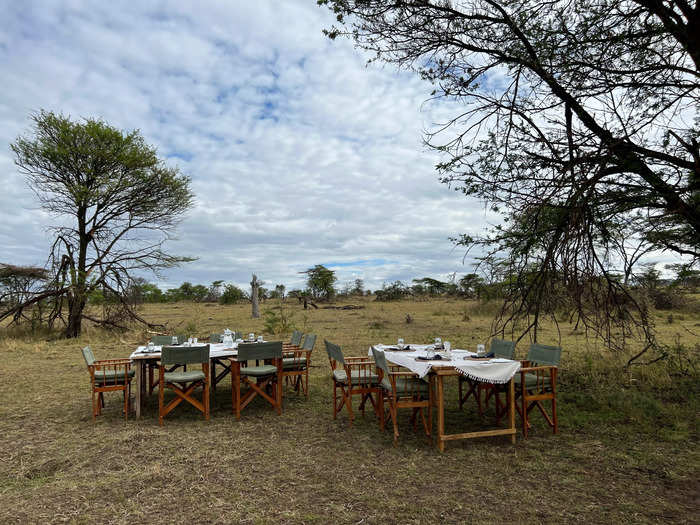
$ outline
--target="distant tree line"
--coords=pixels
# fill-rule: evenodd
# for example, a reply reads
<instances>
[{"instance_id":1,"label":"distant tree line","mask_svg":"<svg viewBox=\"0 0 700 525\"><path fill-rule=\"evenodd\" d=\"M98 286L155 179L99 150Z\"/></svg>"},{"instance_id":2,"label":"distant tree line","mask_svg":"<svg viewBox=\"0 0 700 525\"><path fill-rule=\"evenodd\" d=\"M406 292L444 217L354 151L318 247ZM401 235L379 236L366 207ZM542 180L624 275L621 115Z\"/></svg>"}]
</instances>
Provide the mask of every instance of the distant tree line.
<instances>
[{"instance_id":1,"label":"distant tree line","mask_svg":"<svg viewBox=\"0 0 700 525\"><path fill-rule=\"evenodd\" d=\"M277 284L272 290L261 286L258 291L259 300L293 298L301 300L326 301L337 299L349 299L374 295L376 301L392 301L404 299L423 300L436 297L449 297L487 301L501 299L510 293L510 288L516 285L514 275L508 275L505 268L493 268L489 275L468 273L460 277L453 273L445 281L429 277L417 278L408 283L399 280L384 285L373 292L364 288L364 281L358 278L346 283L340 290L333 285L337 280L334 270L318 265L302 273L307 273L307 288L287 290L285 284ZM251 301L250 292L230 283L219 280L207 285L184 282L179 287L162 290L156 285L143 279L134 279L127 291L131 303L170 303L185 301L208 303L233 304ZM655 264L646 264L640 273L629 276L619 275L618 279L628 279L628 284L633 288L644 293L649 305L659 309L670 309L682 306L684 296L679 290L695 293L700 287L700 272L682 264L669 265L665 268L674 274L673 278L664 279ZM97 305L119 301L117 297L96 288L89 297L90 304ZM553 310L559 309L567 290L562 286L549 301L549 308ZM8 297L12 290L18 290L17 285L10 286L9 282L4 287L4 296ZM34 275L28 270L20 288L28 287L26 279Z\"/></svg>"}]
</instances>

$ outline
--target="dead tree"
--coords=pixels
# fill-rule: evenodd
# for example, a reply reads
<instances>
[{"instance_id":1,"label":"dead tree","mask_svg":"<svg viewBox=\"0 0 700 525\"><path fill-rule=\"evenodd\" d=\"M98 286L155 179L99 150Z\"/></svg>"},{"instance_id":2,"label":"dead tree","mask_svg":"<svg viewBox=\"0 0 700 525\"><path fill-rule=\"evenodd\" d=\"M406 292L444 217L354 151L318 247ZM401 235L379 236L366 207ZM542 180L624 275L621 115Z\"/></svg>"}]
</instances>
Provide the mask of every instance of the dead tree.
<instances>
[{"instance_id":1,"label":"dead tree","mask_svg":"<svg viewBox=\"0 0 700 525\"><path fill-rule=\"evenodd\" d=\"M259 307L259 290L263 283L262 281L258 280L257 276L253 273L251 283L251 293L252 315L253 318L260 318Z\"/></svg>"}]
</instances>

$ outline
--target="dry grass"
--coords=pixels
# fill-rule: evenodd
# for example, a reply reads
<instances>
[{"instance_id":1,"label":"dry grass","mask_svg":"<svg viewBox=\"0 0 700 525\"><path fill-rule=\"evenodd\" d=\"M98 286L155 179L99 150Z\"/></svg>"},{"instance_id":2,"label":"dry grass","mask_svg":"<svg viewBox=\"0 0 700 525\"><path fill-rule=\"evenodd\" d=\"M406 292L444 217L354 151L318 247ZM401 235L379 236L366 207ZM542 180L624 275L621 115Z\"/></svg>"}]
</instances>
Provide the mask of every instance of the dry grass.
<instances>
[{"instance_id":1,"label":"dry grass","mask_svg":"<svg viewBox=\"0 0 700 525\"><path fill-rule=\"evenodd\" d=\"M373 342L394 342L399 335L409 341L427 341L439 335L456 346L472 348L488 336L489 319L470 306L466 316L464 301L446 301L386 303L367 302L365 310L304 310L290 304L295 327L319 335L312 372L310 400L287 396L281 418L260 401L251 404L237 423L230 413L230 390L226 381L214 401L211 422L203 422L192 409L176 410L162 429L157 423L155 400L150 400L143 420L123 422L117 395L107 395L104 416L91 422L88 376L78 349L90 343L98 358L124 356L147 335L138 331L116 336L89 329L78 342L17 335L0 339L3 361L0 386L0 522L186 522L305 523L542 522L640 523L666 522L697 522L700 465L697 449L698 377L676 377L671 361L635 372L633 379L620 370L625 356L612 356L567 326L562 330L564 355L560 376L560 434L554 437L537 415L532 437L513 446L504 438L449 443L444 455L412 431L405 414L398 447L393 447L390 433L381 434L369 414L348 429L345 415L331 419L329 371L322 338L340 343L349 354L362 355ZM200 338L224 328L261 332L263 320L251 320L248 306L150 305L144 312L151 320L168 321L174 332L193 330ZM659 314L659 327L670 340L677 333L685 345L699 343L700 317L686 313L682 322L662 323L669 313ZM449 392L448 426L468 430L483 425L471 404L462 414L457 409L455 385ZM558 340L554 327L540 339ZM415 322L404 323L408 312Z\"/></svg>"}]
</instances>

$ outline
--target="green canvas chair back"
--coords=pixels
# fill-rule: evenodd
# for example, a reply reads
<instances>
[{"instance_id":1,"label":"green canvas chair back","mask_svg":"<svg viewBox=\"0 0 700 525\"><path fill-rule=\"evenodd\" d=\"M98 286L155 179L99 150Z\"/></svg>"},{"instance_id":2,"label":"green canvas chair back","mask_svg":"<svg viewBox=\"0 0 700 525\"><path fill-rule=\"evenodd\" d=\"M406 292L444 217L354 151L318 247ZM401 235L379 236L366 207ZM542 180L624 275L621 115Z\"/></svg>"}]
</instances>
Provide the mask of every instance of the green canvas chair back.
<instances>
[{"instance_id":1,"label":"green canvas chair back","mask_svg":"<svg viewBox=\"0 0 700 525\"><path fill-rule=\"evenodd\" d=\"M238 345L238 361L259 360L281 358L282 354L283 345L281 341L276 342L256 343L242 343Z\"/></svg>"},{"instance_id":2,"label":"green canvas chair back","mask_svg":"<svg viewBox=\"0 0 700 525\"><path fill-rule=\"evenodd\" d=\"M209 338L210 345L211 344L221 343L223 338L222 334L211 334Z\"/></svg>"},{"instance_id":3,"label":"green canvas chair back","mask_svg":"<svg viewBox=\"0 0 700 525\"><path fill-rule=\"evenodd\" d=\"M370 347L375 361L376 367L382 370L385 378L388 378L390 374L389 366L388 365L384 352L375 348L376 347Z\"/></svg>"},{"instance_id":4,"label":"green canvas chair back","mask_svg":"<svg viewBox=\"0 0 700 525\"><path fill-rule=\"evenodd\" d=\"M330 360L338 362L341 366L345 367L345 362L342 351L339 345L337 345L326 340L324 340L325 345L327 353Z\"/></svg>"},{"instance_id":5,"label":"green canvas chair back","mask_svg":"<svg viewBox=\"0 0 700 525\"><path fill-rule=\"evenodd\" d=\"M207 345L191 347L182 347L164 346L162 349L161 362L164 366L208 363L209 359L210 347Z\"/></svg>"},{"instance_id":6,"label":"green canvas chair back","mask_svg":"<svg viewBox=\"0 0 700 525\"><path fill-rule=\"evenodd\" d=\"M305 350L313 350L317 337L315 334L307 334L304 340L303 344L301 348Z\"/></svg>"},{"instance_id":7,"label":"green canvas chair back","mask_svg":"<svg viewBox=\"0 0 700 525\"><path fill-rule=\"evenodd\" d=\"M302 340L303 334L302 332L295 329L291 337L290 344L295 346L299 346L300 345Z\"/></svg>"},{"instance_id":8,"label":"green canvas chair back","mask_svg":"<svg viewBox=\"0 0 700 525\"><path fill-rule=\"evenodd\" d=\"M82 354L86 363L87 366L89 367L94 364L96 360L92 351L89 346L87 346L82 349Z\"/></svg>"},{"instance_id":9,"label":"green canvas chair back","mask_svg":"<svg viewBox=\"0 0 700 525\"><path fill-rule=\"evenodd\" d=\"M515 342L502 340L502 339L495 338L491 340L490 351L495 355L493 356L498 358L513 359L515 351Z\"/></svg>"},{"instance_id":10,"label":"green canvas chair back","mask_svg":"<svg viewBox=\"0 0 700 525\"><path fill-rule=\"evenodd\" d=\"M177 337L178 344L182 344L187 341L187 337L183 335L179 335L175 336L171 335L155 335L157 336L152 336L151 340L153 344L159 346L172 345L172 338Z\"/></svg>"},{"instance_id":11,"label":"green canvas chair back","mask_svg":"<svg viewBox=\"0 0 700 525\"><path fill-rule=\"evenodd\" d=\"M528 352L527 360L530 361L532 366L546 365L559 366L561 355L561 347L545 345L537 343L532 343Z\"/></svg>"}]
</instances>

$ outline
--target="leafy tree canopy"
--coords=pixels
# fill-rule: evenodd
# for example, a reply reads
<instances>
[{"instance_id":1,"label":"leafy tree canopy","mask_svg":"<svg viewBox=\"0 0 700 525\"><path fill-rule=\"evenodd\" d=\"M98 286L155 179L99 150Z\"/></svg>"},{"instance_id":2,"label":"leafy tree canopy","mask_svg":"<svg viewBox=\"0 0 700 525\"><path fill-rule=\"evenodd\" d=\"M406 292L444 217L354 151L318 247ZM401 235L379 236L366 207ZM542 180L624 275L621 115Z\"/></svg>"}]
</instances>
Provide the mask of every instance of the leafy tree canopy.
<instances>
[{"instance_id":1,"label":"leafy tree canopy","mask_svg":"<svg viewBox=\"0 0 700 525\"><path fill-rule=\"evenodd\" d=\"M53 282L44 293L17 307L19 311L36 301L52 296L57 302L48 322L60 319L66 323L65 335L71 337L79 336L87 297L96 288L106 290L118 297L125 297L133 272L158 271L192 259L170 255L163 250L163 245L192 204L193 196L190 190L190 179L158 158L155 148L147 144L139 131L124 132L98 119L71 120L68 116L45 111L30 116L33 126L31 136L19 136L11 146L17 166L44 209L55 217L52 229L56 237L49 253ZM139 317L125 305L124 315L134 319ZM63 300L67 301L68 319L63 319ZM16 309L0 313L0 319L16 313Z\"/></svg>"}]
</instances>

